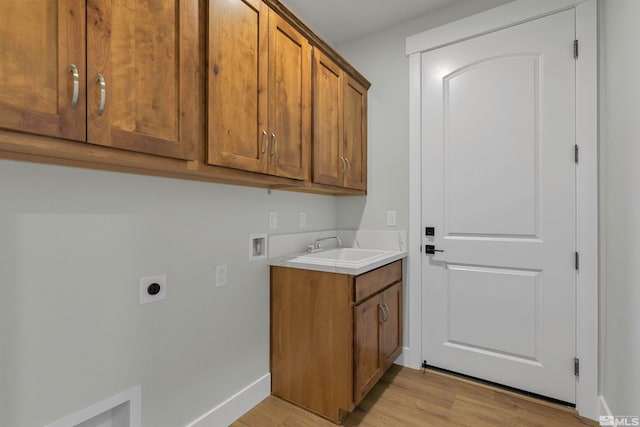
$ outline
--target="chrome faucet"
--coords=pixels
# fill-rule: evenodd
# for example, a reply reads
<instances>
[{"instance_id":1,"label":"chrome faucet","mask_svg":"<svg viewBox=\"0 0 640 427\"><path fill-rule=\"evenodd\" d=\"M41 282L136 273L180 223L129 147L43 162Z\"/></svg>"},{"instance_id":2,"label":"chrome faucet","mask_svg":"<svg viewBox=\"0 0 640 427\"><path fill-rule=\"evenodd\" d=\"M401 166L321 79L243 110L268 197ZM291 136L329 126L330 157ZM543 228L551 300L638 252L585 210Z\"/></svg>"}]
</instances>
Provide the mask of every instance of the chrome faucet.
<instances>
[{"instance_id":1,"label":"chrome faucet","mask_svg":"<svg viewBox=\"0 0 640 427\"><path fill-rule=\"evenodd\" d=\"M319 238L317 239L312 243L308 246L308 252L312 253L322 251L323 249L320 244L320 242L331 239L336 239L338 244L338 248L342 246L342 242L338 236L328 236L330 237Z\"/></svg>"}]
</instances>

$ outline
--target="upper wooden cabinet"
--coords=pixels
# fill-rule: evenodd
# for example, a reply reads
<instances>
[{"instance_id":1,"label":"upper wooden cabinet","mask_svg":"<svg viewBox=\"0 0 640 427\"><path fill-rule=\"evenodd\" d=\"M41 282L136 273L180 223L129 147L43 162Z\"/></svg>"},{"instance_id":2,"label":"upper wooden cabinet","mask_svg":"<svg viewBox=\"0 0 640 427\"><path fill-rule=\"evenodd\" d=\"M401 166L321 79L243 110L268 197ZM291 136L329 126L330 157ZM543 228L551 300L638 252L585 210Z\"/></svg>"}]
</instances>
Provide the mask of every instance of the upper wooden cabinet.
<instances>
[{"instance_id":1,"label":"upper wooden cabinet","mask_svg":"<svg viewBox=\"0 0 640 427\"><path fill-rule=\"evenodd\" d=\"M311 68L311 48L306 38L282 18L270 10L264 2L253 0L210 0L209 5L208 48L208 163L215 165L303 180L308 179L310 142Z\"/></svg>"},{"instance_id":2,"label":"upper wooden cabinet","mask_svg":"<svg viewBox=\"0 0 640 427\"><path fill-rule=\"evenodd\" d=\"M87 167L325 194L366 194L366 115L368 81L278 0L1 0L0 5L0 157Z\"/></svg>"},{"instance_id":3,"label":"upper wooden cabinet","mask_svg":"<svg viewBox=\"0 0 640 427\"><path fill-rule=\"evenodd\" d=\"M367 90L349 75L345 73L344 78L343 103L344 109L344 137L343 154L346 165L346 169L344 183L344 187L361 190L366 190L367 184Z\"/></svg>"},{"instance_id":4,"label":"upper wooden cabinet","mask_svg":"<svg viewBox=\"0 0 640 427\"><path fill-rule=\"evenodd\" d=\"M344 187L359 190L366 190L367 182L367 89L343 70L325 54L318 49L314 49L313 78L313 179L315 183Z\"/></svg>"},{"instance_id":5,"label":"upper wooden cabinet","mask_svg":"<svg viewBox=\"0 0 640 427\"><path fill-rule=\"evenodd\" d=\"M151 0L144 1L112 0L87 0L87 50L88 142L103 145L175 158L192 159L195 155L195 144L198 139L198 106L197 102L198 82L198 0L181 1Z\"/></svg>"},{"instance_id":6,"label":"upper wooden cabinet","mask_svg":"<svg viewBox=\"0 0 640 427\"><path fill-rule=\"evenodd\" d=\"M172 1L152 0L131 2L123 0L45 1L3 0L0 6L0 127L20 131L70 139L173 158L192 159L195 155L195 145L198 140L198 30L198 0Z\"/></svg>"},{"instance_id":7,"label":"upper wooden cabinet","mask_svg":"<svg viewBox=\"0 0 640 427\"><path fill-rule=\"evenodd\" d=\"M0 4L0 127L18 131L84 141L86 137L85 64L85 1L75 0L3 0Z\"/></svg>"}]
</instances>

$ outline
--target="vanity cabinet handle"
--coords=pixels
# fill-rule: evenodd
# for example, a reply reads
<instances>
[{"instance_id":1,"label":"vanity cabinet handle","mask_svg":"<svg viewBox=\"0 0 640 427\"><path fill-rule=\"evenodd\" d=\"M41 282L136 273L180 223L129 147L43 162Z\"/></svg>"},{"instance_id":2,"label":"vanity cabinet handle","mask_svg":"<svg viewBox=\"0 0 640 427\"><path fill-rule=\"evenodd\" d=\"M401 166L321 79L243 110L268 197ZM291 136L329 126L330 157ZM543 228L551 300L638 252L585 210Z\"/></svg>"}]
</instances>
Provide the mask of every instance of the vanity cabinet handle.
<instances>
[{"instance_id":1,"label":"vanity cabinet handle","mask_svg":"<svg viewBox=\"0 0 640 427\"><path fill-rule=\"evenodd\" d=\"M350 173L351 165L350 160L347 158L345 158L345 162L347 166L346 174L348 175Z\"/></svg>"},{"instance_id":2,"label":"vanity cabinet handle","mask_svg":"<svg viewBox=\"0 0 640 427\"><path fill-rule=\"evenodd\" d=\"M342 172L341 170L342 175L345 175L346 167L346 161L344 157L340 157L340 159L342 163Z\"/></svg>"},{"instance_id":3,"label":"vanity cabinet handle","mask_svg":"<svg viewBox=\"0 0 640 427\"><path fill-rule=\"evenodd\" d=\"M387 322L388 318L388 309L385 303L381 305L379 303L378 307L382 313L383 317L383 323Z\"/></svg>"}]
</instances>

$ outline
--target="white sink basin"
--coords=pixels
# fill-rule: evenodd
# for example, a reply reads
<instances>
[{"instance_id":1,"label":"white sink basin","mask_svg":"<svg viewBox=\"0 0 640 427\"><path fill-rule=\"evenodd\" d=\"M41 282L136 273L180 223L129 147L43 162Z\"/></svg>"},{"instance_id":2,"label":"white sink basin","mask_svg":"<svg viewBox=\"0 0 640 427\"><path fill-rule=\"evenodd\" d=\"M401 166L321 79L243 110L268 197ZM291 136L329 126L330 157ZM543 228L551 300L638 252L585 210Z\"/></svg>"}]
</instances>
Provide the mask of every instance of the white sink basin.
<instances>
[{"instance_id":1,"label":"white sink basin","mask_svg":"<svg viewBox=\"0 0 640 427\"><path fill-rule=\"evenodd\" d=\"M288 260L288 262L299 263L324 265L345 266L345 267L358 266L374 262L378 260L386 257L393 253L393 251L365 249L349 248L337 248L315 253L304 254Z\"/></svg>"}]
</instances>

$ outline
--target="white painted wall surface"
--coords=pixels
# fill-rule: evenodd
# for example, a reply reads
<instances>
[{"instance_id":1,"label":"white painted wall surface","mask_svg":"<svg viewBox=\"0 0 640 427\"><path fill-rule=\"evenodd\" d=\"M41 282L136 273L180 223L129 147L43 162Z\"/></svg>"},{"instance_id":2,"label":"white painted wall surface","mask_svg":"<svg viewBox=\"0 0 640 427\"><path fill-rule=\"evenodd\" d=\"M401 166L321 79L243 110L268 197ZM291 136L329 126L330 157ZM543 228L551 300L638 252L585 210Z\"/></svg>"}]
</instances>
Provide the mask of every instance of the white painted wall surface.
<instances>
[{"instance_id":1,"label":"white painted wall surface","mask_svg":"<svg viewBox=\"0 0 640 427\"><path fill-rule=\"evenodd\" d=\"M223 185L4 161L0 161L0 426L40 427L136 385L142 384L143 426L174 427L186 424L269 372L269 279L266 261L248 263L248 234L268 231L268 211L279 212L278 233L298 231L298 211L307 211L307 230L336 229L336 203L333 197L282 192ZM143 306L138 303L139 277L168 274L168 300ZM215 264L227 264L229 286L216 289L214 280Z\"/></svg>"},{"instance_id":2,"label":"white painted wall surface","mask_svg":"<svg viewBox=\"0 0 640 427\"><path fill-rule=\"evenodd\" d=\"M405 53L406 37L503 4L510 0L475 0L459 3L433 13L390 28L354 42L338 46L338 51L372 82L369 92L368 117L368 195L364 197L343 197L337 199L337 216L338 228L372 230L408 230L409 224L409 60ZM405 281L403 299L403 346L411 348L411 331L409 327L411 299L408 285ZM397 227L386 227L387 213L390 209L397 212ZM411 245L416 239L409 235L407 244ZM411 364L407 356L407 365L417 369L419 365Z\"/></svg>"},{"instance_id":3,"label":"white painted wall surface","mask_svg":"<svg viewBox=\"0 0 640 427\"><path fill-rule=\"evenodd\" d=\"M640 296L640 193L640 81L638 71L640 67L638 18L640 14L640 3L636 0L600 0L600 80L601 92L600 109L601 131L601 208L603 233L601 259L602 268L601 323L603 335L601 354L601 391L614 415L640 415Z\"/></svg>"},{"instance_id":4,"label":"white painted wall surface","mask_svg":"<svg viewBox=\"0 0 640 427\"><path fill-rule=\"evenodd\" d=\"M369 92L368 140L369 148L368 197L347 197L338 199L338 228L386 229L386 211L397 210L397 227L391 227L403 230L408 229L409 209L408 173L409 157L409 60L405 53L406 37L503 4L510 0L474 0L460 3L390 28L359 40L338 46L338 51L373 83Z\"/></svg>"}]
</instances>

